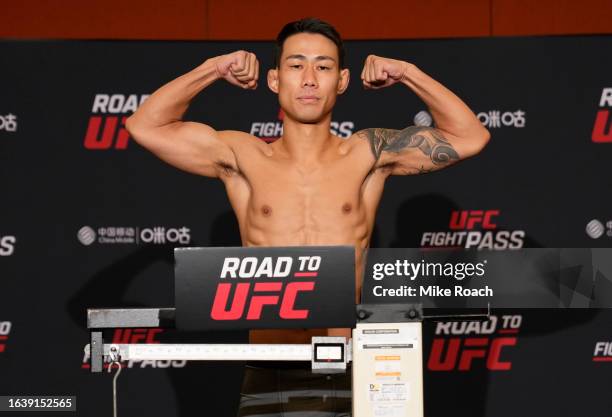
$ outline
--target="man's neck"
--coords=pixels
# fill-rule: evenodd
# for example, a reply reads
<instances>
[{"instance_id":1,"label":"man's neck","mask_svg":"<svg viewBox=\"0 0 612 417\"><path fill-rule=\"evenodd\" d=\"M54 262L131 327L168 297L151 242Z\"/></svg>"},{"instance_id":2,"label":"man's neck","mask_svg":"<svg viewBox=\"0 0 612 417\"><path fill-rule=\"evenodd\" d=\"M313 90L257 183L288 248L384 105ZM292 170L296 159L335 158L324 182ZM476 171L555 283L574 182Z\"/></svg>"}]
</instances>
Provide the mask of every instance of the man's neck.
<instances>
[{"instance_id":1,"label":"man's neck","mask_svg":"<svg viewBox=\"0 0 612 417\"><path fill-rule=\"evenodd\" d=\"M324 153L329 150L332 135L330 131L331 117L326 118L319 123L311 124L307 124L298 122L285 117L283 129L283 135L279 143L287 153L291 159L303 163L314 163L321 159Z\"/></svg>"}]
</instances>

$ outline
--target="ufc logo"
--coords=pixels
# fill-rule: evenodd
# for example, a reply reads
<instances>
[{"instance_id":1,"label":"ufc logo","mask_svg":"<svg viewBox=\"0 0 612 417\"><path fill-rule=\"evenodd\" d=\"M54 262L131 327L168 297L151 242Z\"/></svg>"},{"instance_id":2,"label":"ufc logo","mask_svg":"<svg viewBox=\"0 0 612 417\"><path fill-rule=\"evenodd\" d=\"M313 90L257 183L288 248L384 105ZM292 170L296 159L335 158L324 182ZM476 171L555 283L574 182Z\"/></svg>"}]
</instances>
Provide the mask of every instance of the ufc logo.
<instances>
[{"instance_id":1,"label":"ufc logo","mask_svg":"<svg viewBox=\"0 0 612 417\"><path fill-rule=\"evenodd\" d=\"M612 121L609 116L609 110L599 110L596 117L592 134L592 141L596 143L601 143L612 142Z\"/></svg>"},{"instance_id":2,"label":"ufc logo","mask_svg":"<svg viewBox=\"0 0 612 417\"><path fill-rule=\"evenodd\" d=\"M306 291L313 291L315 285L314 281L299 281L286 284L284 292L280 294L284 284L280 282L259 282L254 284L251 292L252 283L239 283L234 285L230 283L222 283L218 284L210 316L214 320L238 320L244 317L246 309L246 320L260 320L264 306L279 306L279 318L284 319L306 319L309 313L308 309L295 309L295 303L299 293ZM232 288L234 288L234 294L229 309L227 308ZM269 293L263 296L262 292ZM247 310L247 301L250 302Z\"/></svg>"},{"instance_id":3,"label":"ufc logo","mask_svg":"<svg viewBox=\"0 0 612 417\"><path fill-rule=\"evenodd\" d=\"M119 116L91 116L89 122L84 142L85 148L92 150L105 150L113 148L122 150L127 148L129 138L129 134L125 128L126 115L121 117L121 125L117 129L119 122Z\"/></svg>"},{"instance_id":4,"label":"ufc logo","mask_svg":"<svg viewBox=\"0 0 612 417\"><path fill-rule=\"evenodd\" d=\"M150 329L146 328L139 328L135 329L116 329L113 335L112 344L148 343L146 344L160 343L156 339L157 335L163 332L163 330L158 328L154 328Z\"/></svg>"},{"instance_id":5,"label":"ufc logo","mask_svg":"<svg viewBox=\"0 0 612 417\"><path fill-rule=\"evenodd\" d=\"M135 328L133 329L115 329L112 340L112 344L126 344L139 343L154 344L161 343L155 338L164 331L159 328ZM83 369L89 369L90 353L86 350L84 354L82 366ZM109 366L108 358L105 358L104 369L108 368ZM122 365L123 368L126 365Z\"/></svg>"},{"instance_id":6,"label":"ufc logo","mask_svg":"<svg viewBox=\"0 0 612 417\"><path fill-rule=\"evenodd\" d=\"M485 361L487 369L492 370L510 370L512 365L511 362L505 362L501 360L502 350L508 346L515 346L517 341L516 337L505 337L493 338L489 345L489 338L483 337L464 338L462 343L462 338L438 338L434 339L428 363L428 368L433 371L451 371L456 369L460 371L466 371L470 370L475 359L481 359Z\"/></svg>"},{"instance_id":7,"label":"ufc logo","mask_svg":"<svg viewBox=\"0 0 612 417\"><path fill-rule=\"evenodd\" d=\"M492 222L493 217L499 216L499 210L489 210L485 211L481 210L472 210L468 211L464 210L465 211L454 211L451 213L450 226L449 226L451 230L470 230L474 229L476 225L481 224L483 229L496 229L497 225Z\"/></svg>"},{"instance_id":8,"label":"ufc logo","mask_svg":"<svg viewBox=\"0 0 612 417\"><path fill-rule=\"evenodd\" d=\"M609 110L600 109L597 114L592 133L592 142L599 143L612 142L612 123L609 116L610 112ZM612 88L604 88L600 99L599 106L600 108L605 107L612 107Z\"/></svg>"}]
</instances>

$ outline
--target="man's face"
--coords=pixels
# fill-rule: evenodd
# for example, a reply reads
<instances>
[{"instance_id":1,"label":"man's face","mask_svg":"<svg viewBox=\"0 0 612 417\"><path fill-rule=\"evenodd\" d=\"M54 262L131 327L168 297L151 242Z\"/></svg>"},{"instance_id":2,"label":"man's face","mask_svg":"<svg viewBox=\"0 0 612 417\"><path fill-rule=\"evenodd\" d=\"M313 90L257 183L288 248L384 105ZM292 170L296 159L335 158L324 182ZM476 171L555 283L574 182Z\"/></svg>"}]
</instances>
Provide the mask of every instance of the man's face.
<instances>
[{"instance_id":1,"label":"man's face","mask_svg":"<svg viewBox=\"0 0 612 417\"><path fill-rule=\"evenodd\" d=\"M270 71L268 75L268 83L271 89L278 93L280 105L286 115L295 120L302 123L317 123L324 119L331 111L335 103L337 95L345 90L348 85L348 70L340 70L339 63L338 49L334 42L320 34L300 33L291 36L285 40L279 63L278 69Z\"/></svg>"}]
</instances>

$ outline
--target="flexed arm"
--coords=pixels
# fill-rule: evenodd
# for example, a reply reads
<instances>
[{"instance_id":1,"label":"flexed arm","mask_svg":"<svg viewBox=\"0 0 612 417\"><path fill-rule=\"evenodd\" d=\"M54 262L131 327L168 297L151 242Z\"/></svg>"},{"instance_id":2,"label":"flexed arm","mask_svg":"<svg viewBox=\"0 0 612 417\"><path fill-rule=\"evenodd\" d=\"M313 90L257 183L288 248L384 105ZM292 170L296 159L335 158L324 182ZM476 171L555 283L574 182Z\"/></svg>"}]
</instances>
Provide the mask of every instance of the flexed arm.
<instances>
[{"instance_id":1,"label":"flexed arm","mask_svg":"<svg viewBox=\"0 0 612 417\"><path fill-rule=\"evenodd\" d=\"M463 101L452 92L420 70L413 64L402 61L370 55L366 60L361 76L365 87L373 89L383 88L396 83L404 84L417 94L428 107L436 123L436 128L428 127L410 126L402 130L378 128L366 129L356 133L369 143L378 167L387 166L391 168L390 173L396 175L417 174L443 168L453 163L474 155L481 151L490 138L489 132L482 125L475 115Z\"/></svg>"},{"instance_id":2,"label":"flexed arm","mask_svg":"<svg viewBox=\"0 0 612 417\"><path fill-rule=\"evenodd\" d=\"M203 90L217 80L222 78L233 84L246 89L256 89L259 72L259 64L254 54L242 50L233 53L212 58L191 71L166 84L153 93L126 122L127 130L137 142L170 164L186 171L207 176L216 177L226 169L238 170L235 156L231 147L232 139L244 133L229 131L219 132L210 126L200 123L183 121L183 116L193 98Z\"/></svg>"}]
</instances>

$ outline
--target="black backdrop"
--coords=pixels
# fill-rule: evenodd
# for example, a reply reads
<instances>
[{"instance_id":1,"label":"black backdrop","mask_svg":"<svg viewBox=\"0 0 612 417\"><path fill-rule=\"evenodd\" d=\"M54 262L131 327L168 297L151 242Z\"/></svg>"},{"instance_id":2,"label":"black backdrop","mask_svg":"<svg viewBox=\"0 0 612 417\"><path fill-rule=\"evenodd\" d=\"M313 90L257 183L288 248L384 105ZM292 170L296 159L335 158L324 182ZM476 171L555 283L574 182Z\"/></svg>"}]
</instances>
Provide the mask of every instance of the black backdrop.
<instances>
[{"instance_id":1,"label":"black backdrop","mask_svg":"<svg viewBox=\"0 0 612 417\"><path fill-rule=\"evenodd\" d=\"M266 70L272 63L272 44L257 42L35 42L1 41L0 46L0 282L0 395L77 394L79 416L100 416L112 413L110 375L90 375L83 361L83 347L87 341L84 312L86 307L151 306L173 306L172 246L240 245L237 226L220 182L183 173L158 161L119 131L123 117L131 114L130 104L212 56L242 48L255 52ZM462 97L493 133L489 146L474 159L428 175L390 178L378 214L372 247L418 247L425 232L448 232L452 211L494 211L495 232L520 230L524 247L608 247L612 241L611 135L608 115L612 101L602 100L612 86L612 38L595 36L374 42L348 42L348 65L353 74L352 85L338 103L333 118L341 135L367 127L405 128L425 106L412 92L399 86L379 91L363 91L357 78L368 53L411 61ZM602 347L612 340L612 312L604 310L523 310L494 312L498 316L518 316L519 326L511 333L480 334L477 330L456 335L436 334L436 324L425 326L426 412L429 417L456 412L470 416L551 415L609 416L612 409L612 365ZM162 416L235 415L242 365L226 363L135 363L119 378L120 414ZM218 82L195 100L186 117L223 129L252 131L259 136L277 136L260 128L265 122L272 131L278 122L278 102L262 81L257 91L249 92ZM460 359L467 338L486 338L486 353L460 369L459 360L442 371L431 365L434 344L447 348L458 342ZM511 369L489 369L486 365L496 338L512 338L496 357ZM189 341L245 341L245 333L189 335ZM147 335L159 341L186 341L186 336L162 330ZM97 94L100 101L110 100L105 110L93 109ZM94 128L97 122L109 128L107 138ZM137 329L128 340L139 341ZM604 128L594 128L598 116Z\"/></svg>"}]
</instances>

